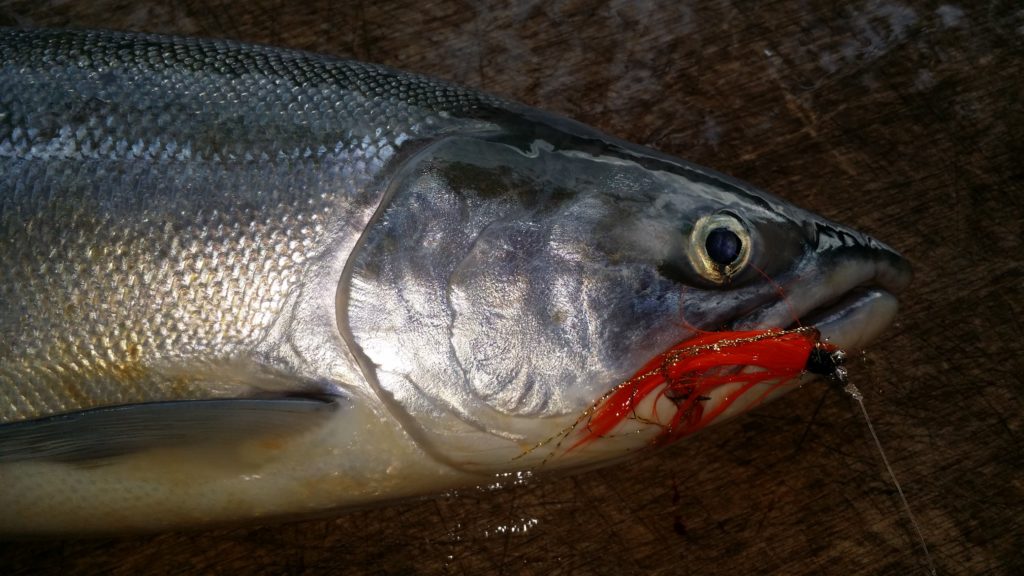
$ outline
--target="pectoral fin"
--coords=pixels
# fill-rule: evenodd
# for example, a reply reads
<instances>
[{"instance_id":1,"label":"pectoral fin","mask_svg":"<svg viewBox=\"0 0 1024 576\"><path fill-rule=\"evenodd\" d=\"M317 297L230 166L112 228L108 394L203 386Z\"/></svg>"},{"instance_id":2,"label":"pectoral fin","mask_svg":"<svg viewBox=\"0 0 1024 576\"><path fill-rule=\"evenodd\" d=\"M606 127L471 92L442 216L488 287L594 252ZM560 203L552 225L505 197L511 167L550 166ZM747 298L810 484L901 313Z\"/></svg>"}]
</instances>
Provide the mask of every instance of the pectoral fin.
<instances>
[{"instance_id":1,"label":"pectoral fin","mask_svg":"<svg viewBox=\"0 0 1024 576\"><path fill-rule=\"evenodd\" d=\"M275 399L220 399L142 403L92 409L31 420L0 425L0 464L28 460L76 462L103 459L158 448L231 445L264 438L290 437L310 430L324 423L338 408L342 399L295 397L284 397Z\"/></svg>"}]
</instances>

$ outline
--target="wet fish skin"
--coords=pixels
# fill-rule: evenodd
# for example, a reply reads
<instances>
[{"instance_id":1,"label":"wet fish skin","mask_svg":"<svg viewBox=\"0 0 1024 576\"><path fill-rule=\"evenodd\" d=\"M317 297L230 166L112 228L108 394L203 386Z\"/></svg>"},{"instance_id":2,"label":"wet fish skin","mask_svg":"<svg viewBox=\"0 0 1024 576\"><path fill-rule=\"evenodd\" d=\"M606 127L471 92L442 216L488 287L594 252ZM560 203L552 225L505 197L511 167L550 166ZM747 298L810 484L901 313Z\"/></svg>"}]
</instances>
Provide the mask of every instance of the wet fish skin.
<instances>
[{"instance_id":1,"label":"wet fish skin","mask_svg":"<svg viewBox=\"0 0 1024 576\"><path fill-rule=\"evenodd\" d=\"M895 315L895 292L910 279L906 263L887 246L723 175L620 140L566 119L450 84L366 64L232 42L104 32L0 31L0 321L0 510L0 532L84 532L142 530L311 513L483 482L489 475L539 467L569 468L610 461L645 446L645 430L635 429L564 458L525 449L554 436L653 355L692 334L692 326L783 326L808 313L836 342L856 346L874 337ZM726 220L745 236L751 263L724 283L702 274L694 232L709 216ZM138 442L109 442L114 422ZM761 273L786 286L789 301Z\"/></svg>"},{"instance_id":2,"label":"wet fish skin","mask_svg":"<svg viewBox=\"0 0 1024 576\"><path fill-rule=\"evenodd\" d=\"M336 324L336 292L346 258L381 200L387 184L381 170L448 131L480 129L473 112L498 100L447 84L369 65L232 42L91 31L0 31L0 380L0 418L7 451L1 460L0 533L125 531L315 512L344 505L425 492L474 480L425 459L369 389ZM241 411L195 426L193 409L163 410L161 403L256 397L278 398L310 393L345 407L326 425L313 418L314 433L280 446L273 443L238 445L238 433L215 428L260 415ZM102 411L54 437L38 438L30 420L126 405L148 407L123 429L156 448L109 458ZM22 448L36 442L40 454L61 454L60 459L35 459ZM168 429L187 440L181 448L165 445ZM97 456L102 466L81 466Z\"/></svg>"},{"instance_id":3,"label":"wet fish skin","mask_svg":"<svg viewBox=\"0 0 1024 576\"><path fill-rule=\"evenodd\" d=\"M382 197L380 173L401 143L471 126L473 121L451 117L496 102L482 95L376 67L265 48L241 48L235 43L107 33L11 30L1 35L0 170L3 174L0 312L0 422L117 403L239 395L248 386L181 376L179 367L231 359L266 361L287 372L303 375L305 366L275 349L274 332L285 332L299 291L355 241Z\"/></svg>"}]
</instances>

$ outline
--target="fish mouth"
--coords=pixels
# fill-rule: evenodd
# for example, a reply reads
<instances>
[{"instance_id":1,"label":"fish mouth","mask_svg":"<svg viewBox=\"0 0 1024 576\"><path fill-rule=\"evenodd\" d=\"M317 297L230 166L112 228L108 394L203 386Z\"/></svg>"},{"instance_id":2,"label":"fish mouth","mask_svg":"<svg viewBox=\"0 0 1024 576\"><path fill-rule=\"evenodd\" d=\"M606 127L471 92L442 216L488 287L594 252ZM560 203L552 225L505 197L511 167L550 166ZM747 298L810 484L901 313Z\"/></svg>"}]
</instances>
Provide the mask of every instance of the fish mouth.
<instances>
[{"instance_id":1,"label":"fish mouth","mask_svg":"<svg viewBox=\"0 0 1024 576\"><path fill-rule=\"evenodd\" d=\"M738 319L732 324L732 329L756 329L814 327L820 332L822 340L849 352L862 350L892 324L899 307L896 295L908 285L912 277L910 266L900 255L890 249L874 250L832 259L836 262L821 272L795 275L798 279L778 287L783 296Z\"/></svg>"},{"instance_id":2,"label":"fish mouth","mask_svg":"<svg viewBox=\"0 0 1024 576\"><path fill-rule=\"evenodd\" d=\"M893 252L885 252L880 259L876 250L869 258L832 259L833 265L821 266L822 258L817 258L816 274L793 275L800 279L779 292L788 295L747 314L723 331L709 332L683 341L651 360L631 379L612 389L588 414L587 423L574 447L584 444L614 429L617 437L641 438L656 446L672 442L712 424L732 418L818 377L806 369L809 353L822 341L847 351L861 349L892 322L899 306L895 294L910 281L910 267Z\"/></svg>"},{"instance_id":3,"label":"fish mouth","mask_svg":"<svg viewBox=\"0 0 1024 576\"><path fill-rule=\"evenodd\" d=\"M781 287L784 296L742 317L732 324L731 329L742 330L814 328L820 333L820 340L847 352L861 351L892 324L899 307L896 294L909 284L912 274L909 264L893 250L875 251L860 258L844 259L825 273L805 276L803 280ZM715 420L722 421L738 415L818 378L817 374L805 373L787 382L766 382L740 394L738 385L725 385L710 391L706 400L708 410L724 403L729 405ZM739 372L751 370L737 366Z\"/></svg>"},{"instance_id":4,"label":"fish mouth","mask_svg":"<svg viewBox=\"0 0 1024 576\"><path fill-rule=\"evenodd\" d=\"M835 302L815 308L803 315L800 325L815 327L821 335L821 339L847 351L861 350L869 343L874 340L893 322L899 307L898 299L892 292L876 287L856 287L843 295Z\"/></svg>"},{"instance_id":5,"label":"fish mouth","mask_svg":"<svg viewBox=\"0 0 1024 576\"><path fill-rule=\"evenodd\" d=\"M759 298L751 298L751 308L716 331L705 331L679 342L652 359L631 378L607 392L573 427L577 435L569 451L601 437L604 450L619 449L624 443L663 446L718 422L730 419L820 377L806 367L811 353L822 341L847 352L861 350L893 322L899 306L896 294L907 286L912 276L910 266L899 254L865 235L854 245L821 247L811 252L785 276L757 287Z\"/></svg>"}]
</instances>

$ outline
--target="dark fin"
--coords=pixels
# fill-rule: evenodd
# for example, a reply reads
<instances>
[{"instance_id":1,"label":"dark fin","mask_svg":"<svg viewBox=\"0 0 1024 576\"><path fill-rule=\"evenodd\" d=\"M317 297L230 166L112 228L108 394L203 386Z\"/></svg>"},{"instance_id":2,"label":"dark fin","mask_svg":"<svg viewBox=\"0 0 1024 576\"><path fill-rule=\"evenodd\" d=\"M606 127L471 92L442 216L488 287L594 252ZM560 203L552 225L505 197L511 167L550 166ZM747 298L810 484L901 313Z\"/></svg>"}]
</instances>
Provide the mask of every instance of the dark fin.
<instances>
[{"instance_id":1,"label":"dark fin","mask_svg":"<svg viewBox=\"0 0 1024 576\"><path fill-rule=\"evenodd\" d=\"M287 397L274 399L225 399L155 402L92 409L31 420L0 425L0 463L30 460L72 462L99 460L152 449L191 446L239 444L266 437L287 437L307 431L323 423L339 406L340 398Z\"/></svg>"}]
</instances>

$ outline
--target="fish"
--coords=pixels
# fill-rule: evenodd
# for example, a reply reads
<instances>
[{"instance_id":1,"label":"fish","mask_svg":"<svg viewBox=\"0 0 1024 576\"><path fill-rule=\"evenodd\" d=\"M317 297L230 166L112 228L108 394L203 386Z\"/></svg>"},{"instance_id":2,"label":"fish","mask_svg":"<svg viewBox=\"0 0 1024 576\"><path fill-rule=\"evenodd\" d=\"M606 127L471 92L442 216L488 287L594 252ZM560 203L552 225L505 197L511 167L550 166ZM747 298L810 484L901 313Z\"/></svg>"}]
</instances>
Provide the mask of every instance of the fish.
<instances>
[{"instance_id":1,"label":"fish","mask_svg":"<svg viewBox=\"0 0 1024 576\"><path fill-rule=\"evenodd\" d=\"M559 473L609 465L726 420L819 376L826 351L862 349L892 323L912 270L900 253L866 234L835 223L744 182L565 118L476 90L378 65L234 41L106 31L5 29L0 32L0 481L0 535L123 533L313 516L491 482L509 475Z\"/></svg>"}]
</instances>

